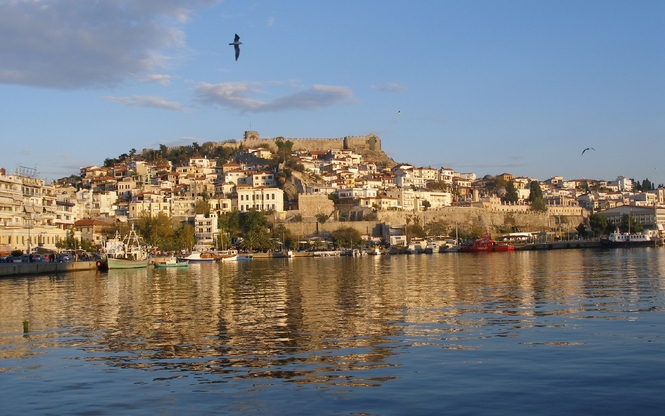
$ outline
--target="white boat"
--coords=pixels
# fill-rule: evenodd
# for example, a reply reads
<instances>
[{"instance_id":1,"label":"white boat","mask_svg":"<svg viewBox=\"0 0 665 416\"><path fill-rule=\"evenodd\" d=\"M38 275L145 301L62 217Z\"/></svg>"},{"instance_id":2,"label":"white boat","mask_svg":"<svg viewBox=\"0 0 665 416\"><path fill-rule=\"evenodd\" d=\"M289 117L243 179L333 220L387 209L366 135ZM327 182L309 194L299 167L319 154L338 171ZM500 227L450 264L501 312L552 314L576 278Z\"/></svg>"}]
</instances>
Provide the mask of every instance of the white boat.
<instances>
[{"instance_id":1,"label":"white boat","mask_svg":"<svg viewBox=\"0 0 665 416\"><path fill-rule=\"evenodd\" d=\"M322 251L314 251L313 254L314 257L337 257L341 255L340 251L333 251L326 250Z\"/></svg>"},{"instance_id":2,"label":"white boat","mask_svg":"<svg viewBox=\"0 0 665 416\"><path fill-rule=\"evenodd\" d=\"M237 261L238 255L238 251L234 249L230 249L228 250L215 251L214 256L218 261L224 262Z\"/></svg>"},{"instance_id":3,"label":"white boat","mask_svg":"<svg viewBox=\"0 0 665 416\"><path fill-rule=\"evenodd\" d=\"M188 256L178 258L179 261L187 261L191 263L211 263L215 261L213 254L208 252L192 251Z\"/></svg>"},{"instance_id":4,"label":"white boat","mask_svg":"<svg viewBox=\"0 0 665 416\"><path fill-rule=\"evenodd\" d=\"M379 247L375 247L369 250L368 250L367 254L370 255L382 255L382 252L380 248Z\"/></svg>"},{"instance_id":5,"label":"white boat","mask_svg":"<svg viewBox=\"0 0 665 416\"><path fill-rule=\"evenodd\" d=\"M236 254L232 254L234 255L229 255L223 256L219 258L221 262L228 262L237 261L238 259L238 255Z\"/></svg>"},{"instance_id":6,"label":"white boat","mask_svg":"<svg viewBox=\"0 0 665 416\"><path fill-rule=\"evenodd\" d=\"M425 253L427 254L431 254L439 251L439 243L435 241L429 241L425 249Z\"/></svg>"},{"instance_id":7,"label":"white boat","mask_svg":"<svg viewBox=\"0 0 665 416\"><path fill-rule=\"evenodd\" d=\"M600 240L602 246L607 247L620 247L624 248L635 247L653 247L662 244L662 242L658 236L647 233L632 233L628 232L624 233L617 232L609 234L608 238Z\"/></svg>"}]
</instances>

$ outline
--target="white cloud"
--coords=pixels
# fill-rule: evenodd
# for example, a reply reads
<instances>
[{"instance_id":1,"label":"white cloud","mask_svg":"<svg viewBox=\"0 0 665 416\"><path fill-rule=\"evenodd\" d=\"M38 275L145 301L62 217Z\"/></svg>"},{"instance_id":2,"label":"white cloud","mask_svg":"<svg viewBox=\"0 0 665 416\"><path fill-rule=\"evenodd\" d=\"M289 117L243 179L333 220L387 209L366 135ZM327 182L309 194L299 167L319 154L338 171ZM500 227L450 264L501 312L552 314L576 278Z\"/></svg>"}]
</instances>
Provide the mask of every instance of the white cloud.
<instances>
[{"instance_id":1,"label":"white cloud","mask_svg":"<svg viewBox=\"0 0 665 416\"><path fill-rule=\"evenodd\" d=\"M204 104L217 105L245 112L277 112L295 109L320 109L341 103L354 101L353 92L347 87L319 85L313 85L311 88L277 98L270 101L266 101L250 97L250 95L262 93L265 84L240 82L242 83L223 83L215 84L201 83L196 87L197 101Z\"/></svg>"},{"instance_id":2,"label":"white cloud","mask_svg":"<svg viewBox=\"0 0 665 416\"><path fill-rule=\"evenodd\" d=\"M126 105L131 106L158 108L186 112L186 109L179 104L175 102L168 101L160 97L148 96L117 97L109 96L105 96L104 99Z\"/></svg>"},{"instance_id":3,"label":"white cloud","mask_svg":"<svg viewBox=\"0 0 665 416\"><path fill-rule=\"evenodd\" d=\"M170 85L170 81L171 77L170 75L162 74L150 74L143 77L139 78L139 81L146 83L157 83L161 85L166 86Z\"/></svg>"},{"instance_id":4,"label":"white cloud","mask_svg":"<svg viewBox=\"0 0 665 416\"><path fill-rule=\"evenodd\" d=\"M219 0L102 0L90 1L28 0L0 1L0 83L67 89L74 88L92 88L117 85L129 78L150 76L154 71L165 67L171 59L171 55L185 46L182 24L187 23L195 7L212 5Z\"/></svg>"},{"instance_id":5,"label":"white cloud","mask_svg":"<svg viewBox=\"0 0 665 416\"><path fill-rule=\"evenodd\" d=\"M376 86L378 85L371 85L370 87L373 89L383 92L389 92L400 93L404 91L405 91L406 87L400 84L396 83L390 83L388 84L382 85Z\"/></svg>"}]
</instances>

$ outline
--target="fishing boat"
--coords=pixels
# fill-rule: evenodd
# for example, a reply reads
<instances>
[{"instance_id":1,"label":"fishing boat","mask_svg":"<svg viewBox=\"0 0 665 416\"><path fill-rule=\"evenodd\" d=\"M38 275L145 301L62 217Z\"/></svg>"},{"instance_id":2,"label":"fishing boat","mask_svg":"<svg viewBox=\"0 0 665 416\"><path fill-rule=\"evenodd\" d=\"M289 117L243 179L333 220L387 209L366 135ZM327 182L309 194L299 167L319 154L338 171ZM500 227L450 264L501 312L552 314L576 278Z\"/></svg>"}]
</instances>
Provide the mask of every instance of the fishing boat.
<instances>
[{"instance_id":1,"label":"fishing boat","mask_svg":"<svg viewBox=\"0 0 665 416\"><path fill-rule=\"evenodd\" d=\"M101 256L96 265L98 270L105 271L112 269L123 269L146 268L150 261L147 249L142 240L136 233L132 224L132 228L125 238L117 237L106 241L103 247Z\"/></svg>"},{"instance_id":2,"label":"fishing boat","mask_svg":"<svg viewBox=\"0 0 665 416\"><path fill-rule=\"evenodd\" d=\"M426 248L425 246L425 253L428 254L432 254L439 251L439 243L436 241L430 241L427 244Z\"/></svg>"},{"instance_id":3,"label":"fishing boat","mask_svg":"<svg viewBox=\"0 0 665 416\"><path fill-rule=\"evenodd\" d=\"M445 239L443 243L439 245L439 253L448 253L459 252L461 251L461 247L459 243L458 230L458 226L456 222L455 229L455 238L453 239L449 238Z\"/></svg>"},{"instance_id":4,"label":"fishing boat","mask_svg":"<svg viewBox=\"0 0 665 416\"><path fill-rule=\"evenodd\" d=\"M439 253L451 253L458 252L462 251L460 246L456 240L448 239L450 240L446 240L443 244L439 245L438 249Z\"/></svg>"},{"instance_id":5,"label":"fishing boat","mask_svg":"<svg viewBox=\"0 0 665 416\"><path fill-rule=\"evenodd\" d=\"M377 256L382 255L382 251L381 248L375 246L375 247L368 250L368 254L371 255L375 255Z\"/></svg>"},{"instance_id":6,"label":"fishing boat","mask_svg":"<svg viewBox=\"0 0 665 416\"><path fill-rule=\"evenodd\" d=\"M152 265L156 268L160 268L181 267L187 267L190 261L186 260L179 260L175 257L172 257L165 260L159 261L155 261Z\"/></svg>"},{"instance_id":7,"label":"fishing boat","mask_svg":"<svg viewBox=\"0 0 665 416\"><path fill-rule=\"evenodd\" d=\"M633 233L627 232L623 233L619 232L615 232L610 234L607 238L599 240L603 247L616 248L645 247L652 247L663 244L661 239L657 235L649 233Z\"/></svg>"},{"instance_id":8,"label":"fishing boat","mask_svg":"<svg viewBox=\"0 0 665 416\"><path fill-rule=\"evenodd\" d=\"M237 250L223 250L215 253L215 256L219 261L224 262L237 261L238 259L238 254Z\"/></svg>"},{"instance_id":9,"label":"fishing boat","mask_svg":"<svg viewBox=\"0 0 665 416\"><path fill-rule=\"evenodd\" d=\"M213 254L214 253L197 251L193 251L187 256L178 258L178 261L187 261L190 263L211 263L216 260Z\"/></svg>"},{"instance_id":10,"label":"fishing boat","mask_svg":"<svg viewBox=\"0 0 665 416\"><path fill-rule=\"evenodd\" d=\"M500 243L493 240L489 235L486 235L478 239L477 239L470 243L461 245L461 251L464 252L478 253L481 252L505 252L514 251L515 247L512 245L504 243Z\"/></svg>"}]
</instances>

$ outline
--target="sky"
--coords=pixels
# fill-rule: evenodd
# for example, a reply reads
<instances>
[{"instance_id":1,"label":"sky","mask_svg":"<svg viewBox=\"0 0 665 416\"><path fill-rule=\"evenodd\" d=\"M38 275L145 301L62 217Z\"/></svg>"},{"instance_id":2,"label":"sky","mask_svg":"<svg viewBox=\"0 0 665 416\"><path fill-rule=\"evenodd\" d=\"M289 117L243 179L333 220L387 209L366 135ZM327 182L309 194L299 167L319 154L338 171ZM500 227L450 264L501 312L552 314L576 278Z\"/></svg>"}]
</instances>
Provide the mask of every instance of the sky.
<instances>
[{"instance_id":1,"label":"sky","mask_svg":"<svg viewBox=\"0 0 665 416\"><path fill-rule=\"evenodd\" d=\"M665 184L665 1L647 1L533 1L273 0L0 0L0 166L12 173L20 166L34 168L47 181L79 173L80 167L96 165L134 149L243 139L245 130L257 131L262 138L336 138L373 134L380 136L383 150L396 162L475 173L479 176L507 173L544 180L553 176L614 180L619 176ZM242 41L240 58L235 62L232 40L236 32Z\"/></svg>"}]
</instances>

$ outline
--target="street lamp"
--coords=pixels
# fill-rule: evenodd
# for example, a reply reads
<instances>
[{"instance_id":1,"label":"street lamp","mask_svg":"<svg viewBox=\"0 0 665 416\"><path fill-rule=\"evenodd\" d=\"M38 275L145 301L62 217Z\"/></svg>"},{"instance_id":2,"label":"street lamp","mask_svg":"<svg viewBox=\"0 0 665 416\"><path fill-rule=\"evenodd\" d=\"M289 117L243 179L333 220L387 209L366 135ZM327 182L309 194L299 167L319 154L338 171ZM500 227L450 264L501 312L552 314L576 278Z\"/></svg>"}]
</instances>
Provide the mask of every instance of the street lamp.
<instances>
[{"instance_id":1,"label":"street lamp","mask_svg":"<svg viewBox=\"0 0 665 416\"><path fill-rule=\"evenodd\" d=\"M30 220L28 223L28 243L27 248L28 246L27 254L30 255L31 251L31 232L32 222L34 219L34 213L31 213L30 216Z\"/></svg>"}]
</instances>

